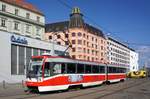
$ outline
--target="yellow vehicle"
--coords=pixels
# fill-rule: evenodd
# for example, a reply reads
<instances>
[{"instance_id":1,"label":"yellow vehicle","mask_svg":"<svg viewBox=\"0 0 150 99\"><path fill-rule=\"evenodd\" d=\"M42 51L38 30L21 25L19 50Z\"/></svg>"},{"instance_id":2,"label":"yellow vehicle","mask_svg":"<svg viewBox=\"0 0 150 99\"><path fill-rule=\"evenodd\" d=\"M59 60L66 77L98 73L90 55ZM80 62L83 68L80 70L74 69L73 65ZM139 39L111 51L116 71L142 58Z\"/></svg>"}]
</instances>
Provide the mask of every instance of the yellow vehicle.
<instances>
[{"instance_id":1,"label":"yellow vehicle","mask_svg":"<svg viewBox=\"0 0 150 99\"><path fill-rule=\"evenodd\" d=\"M134 71L127 73L127 77L132 78L142 78L146 77L146 71L144 70L140 70L138 71Z\"/></svg>"}]
</instances>

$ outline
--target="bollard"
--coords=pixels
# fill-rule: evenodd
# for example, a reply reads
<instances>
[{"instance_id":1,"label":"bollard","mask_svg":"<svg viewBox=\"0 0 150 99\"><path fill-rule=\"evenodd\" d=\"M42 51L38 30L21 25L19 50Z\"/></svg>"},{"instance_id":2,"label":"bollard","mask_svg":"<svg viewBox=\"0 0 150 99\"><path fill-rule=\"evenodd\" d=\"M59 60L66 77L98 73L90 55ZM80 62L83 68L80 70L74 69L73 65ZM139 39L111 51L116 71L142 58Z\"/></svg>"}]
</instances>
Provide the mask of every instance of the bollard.
<instances>
[{"instance_id":1,"label":"bollard","mask_svg":"<svg viewBox=\"0 0 150 99\"><path fill-rule=\"evenodd\" d=\"M22 80L22 86L24 89L24 80Z\"/></svg>"},{"instance_id":2,"label":"bollard","mask_svg":"<svg viewBox=\"0 0 150 99\"><path fill-rule=\"evenodd\" d=\"M5 80L3 80L3 88L6 89Z\"/></svg>"}]
</instances>

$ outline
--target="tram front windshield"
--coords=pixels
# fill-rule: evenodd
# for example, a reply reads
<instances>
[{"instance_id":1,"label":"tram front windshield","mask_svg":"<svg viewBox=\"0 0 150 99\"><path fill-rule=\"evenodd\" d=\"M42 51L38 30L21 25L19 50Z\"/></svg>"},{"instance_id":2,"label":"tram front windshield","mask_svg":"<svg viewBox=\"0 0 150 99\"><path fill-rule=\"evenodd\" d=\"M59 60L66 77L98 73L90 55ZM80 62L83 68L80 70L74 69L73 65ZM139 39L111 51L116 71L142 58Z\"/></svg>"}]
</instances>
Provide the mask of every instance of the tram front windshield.
<instances>
[{"instance_id":1,"label":"tram front windshield","mask_svg":"<svg viewBox=\"0 0 150 99\"><path fill-rule=\"evenodd\" d=\"M30 62L29 69L28 67L27 77L32 78L42 77L42 69L43 59L41 58L32 58Z\"/></svg>"}]
</instances>

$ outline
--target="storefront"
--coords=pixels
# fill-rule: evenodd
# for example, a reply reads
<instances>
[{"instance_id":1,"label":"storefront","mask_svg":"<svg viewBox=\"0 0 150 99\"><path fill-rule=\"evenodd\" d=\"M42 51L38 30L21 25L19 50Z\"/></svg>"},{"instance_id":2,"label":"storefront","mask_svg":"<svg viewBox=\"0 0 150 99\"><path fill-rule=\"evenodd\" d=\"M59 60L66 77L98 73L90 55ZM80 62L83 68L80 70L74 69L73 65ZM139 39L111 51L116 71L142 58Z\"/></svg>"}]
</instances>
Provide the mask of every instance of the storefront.
<instances>
[{"instance_id":1,"label":"storefront","mask_svg":"<svg viewBox=\"0 0 150 99\"><path fill-rule=\"evenodd\" d=\"M51 53L52 46L54 49L55 54L59 53L63 53L63 52L66 48L66 47L58 45L52 45L52 43L47 42L36 39L15 34L5 32L1 31L0 32L0 46L1 44L0 51L0 68L1 66L0 73L0 82L2 82L4 80L9 83L20 82L21 80L25 80L26 69L29 63L30 57L34 55L40 55L45 52Z\"/></svg>"}]
</instances>

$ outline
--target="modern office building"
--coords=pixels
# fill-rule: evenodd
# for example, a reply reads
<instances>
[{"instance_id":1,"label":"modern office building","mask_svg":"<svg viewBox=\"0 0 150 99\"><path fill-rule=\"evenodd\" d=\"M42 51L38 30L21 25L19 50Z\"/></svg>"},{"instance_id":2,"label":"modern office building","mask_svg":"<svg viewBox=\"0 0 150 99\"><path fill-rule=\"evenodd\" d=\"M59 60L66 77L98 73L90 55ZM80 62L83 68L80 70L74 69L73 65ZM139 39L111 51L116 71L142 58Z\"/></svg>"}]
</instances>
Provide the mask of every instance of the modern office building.
<instances>
[{"instance_id":1,"label":"modern office building","mask_svg":"<svg viewBox=\"0 0 150 99\"><path fill-rule=\"evenodd\" d=\"M128 66L129 68L130 64L130 50L128 46L111 37L107 37L107 58L109 63L112 64L117 65L121 65Z\"/></svg>"},{"instance_id":2,"label":"modern office building","mask_svg":"<svg viewBox=\"0 0 150 99\"><path fill-rule=\"evenodd\" d=\"M90 61L94 61L101 62L103 63L107 61L106 54L106 40L105 36L102 31L95 27L88 24L84 22L83 15L80 11L80 9L76 7L74 8L73 8L72 12L70 15L70 19L67 21L58 22L54 23L46 24L46 28L45 39L48 41L56 42L58 44L62 45L66 45L70 46L68 50L69 50L69 53L72 58L77 59Z\"/></svg>"},{"instance_id":3,"label":"modern office building","mask_svg":"<svg viewBox=\"0 0 150 99\"><path fill-rule=\"evenodd\" d=\"M44 41L43 42L44 38L45 29L44 27L45 23L45 19L43 14L32 5L28 3L23 0L0 0L0 46L1 44L0 53L0 82L5 81L9 83L21 82L19 81L24 80L25 80L26 76L25 77L27 66L29 65L29 61L32 55L43 55L41 54L48 51L51 55L53 51L56 54L63 54L67 47L56 44Z\"/></svg>"}]
</instances>

